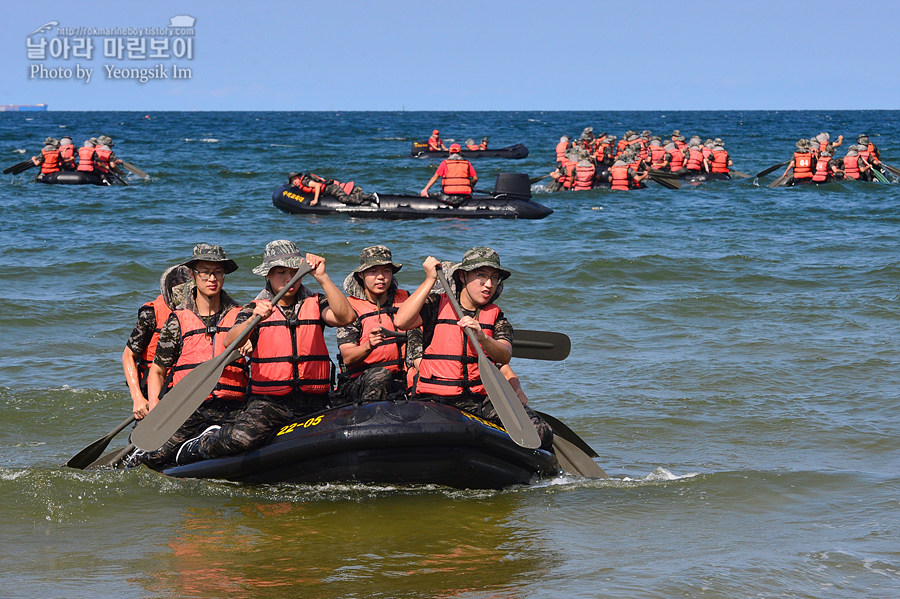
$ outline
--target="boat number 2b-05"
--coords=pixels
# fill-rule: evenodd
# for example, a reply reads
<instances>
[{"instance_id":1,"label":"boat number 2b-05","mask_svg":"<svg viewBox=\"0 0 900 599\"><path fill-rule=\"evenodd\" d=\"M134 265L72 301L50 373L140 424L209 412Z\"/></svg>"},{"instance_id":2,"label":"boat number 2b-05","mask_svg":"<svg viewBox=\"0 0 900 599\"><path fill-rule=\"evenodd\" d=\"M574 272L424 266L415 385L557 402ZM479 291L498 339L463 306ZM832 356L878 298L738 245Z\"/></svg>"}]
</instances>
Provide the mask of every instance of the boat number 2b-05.
<instances>
[{"instance_id":1,"label":"boat number 2b-05","mask_svg":"<svg viewBox=\"0 0 900 599\"><path fill-rule=\"evenodd\" d=\"M291 424L284 427L278 432L276 436L289 433L298 427L307 428L320 424L324 416L320 415L309 419L304 422L296 422Z\"/></svg>"}]
</instances>

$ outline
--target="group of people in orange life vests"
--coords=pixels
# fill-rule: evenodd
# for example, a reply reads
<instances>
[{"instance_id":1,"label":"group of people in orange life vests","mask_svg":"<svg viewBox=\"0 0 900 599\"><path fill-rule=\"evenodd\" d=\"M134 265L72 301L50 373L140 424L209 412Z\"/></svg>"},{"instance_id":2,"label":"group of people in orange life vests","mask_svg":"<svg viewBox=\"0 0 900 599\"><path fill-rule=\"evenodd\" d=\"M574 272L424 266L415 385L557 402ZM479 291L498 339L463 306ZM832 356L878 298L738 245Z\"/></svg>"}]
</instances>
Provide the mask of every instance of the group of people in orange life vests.
<instances>
[{"instance_id":1,"label":"group of people in orange life vests","mask_svg":"<svg viewBox=\"0 0 900 599\"><path fill-rule=\"evenodd\" d=\"M475 350L463 329L471 329L486 354L496 363L524 404L528 401L511 367L513 329L496 302L510 273L501 266L498 252L486 247L471 248L456 265L428 257L423 264L425 280L411 293L399 288L395 275L403 266L394 262L390 249L381 245L366 247L360 253L360 265L345 278L342 291L327 276L324 257L302 253L292 241L276 240L266 245L262 263L252 271L266 280L265 287L252 302L242 308L223 291L225 277L239 268L219 245L197 244L190 260L166 270L161 281L161 295L138 310L138 323L123 352L122 361L136 419L141 419L154 408L165 389L233 342L256 314L263 319L240 350L245 357L226 368L213 392L163 447L155 452L133 452L125 465L147 464L154 468L173 462L180 464L247 451L262 445L272 432L299 418L337 403L376 401L403 396L446 403L500 424L481 380ZM323 289L319 294L297 282L276 305L271 302L304 263L313 267L312 276ZM324 337L324 326L336 327L342 370L334 389L331 363ZM445 293L436 291L437 268L444 270L465 313L457 316ZM552 445L552 429L527 407L545 448Z\"/></svg>"},{"instance_id":2,"label":"group of people in orange life vests","mask_svg":"<svg viewBox=\"0 0 900 599\"><path fill-rule=\"evenodd\" d=\"M443 151L449 151L449 149L440 138L440 133L438 129L434 129L427 141L427 150L432 152ZM463 149L472 151L479 150L487 150L489 138L486 136L482 138L480 143L476 143L471 137L465 141L465 147L460 149Z\"/></svg>"},{"instance_id":3,"label":"group of people in orange life vests","mask_svg":"<svg viewBox=\"0 0 900 599\"><path fill-rule=\"evenodd\" d=\"M613 135L603 134L595 138L592 127L586 127L578 139L572 142L568 136L562 136L556 147L557 168L549 176L554 180L548 187L548 191L573 190L588 190L601 185L607 185L614 190L628 190L643 187L643 182L650 174L650 169L686 176L704 174L719 178L729 178L729 171L733 163L721 138L708 139L704 144L699 136L692 136L689 141L676 129L669 140L665 140L647 130L641 132L629 131L620 139Z\"/></svg>"},{"instance_id":4,"label":"group of people in orange life vests","mask_svg":"<svg viewBox=\"0 0 900 599\"><path fill-rule=\"evenodd\" d=\"M842 158L835 158L835 149L843 144L843 135L832 143L828 132L823 132L809 139L801 139L796 142L796 149L782 176L791 176L783 183L787 186L813 183L818 184L844 179L871 181L875 179L874 170L881 170L880 153L878 149L870 140L868 134L859 134L856 144L851 144Z\"/></svg>"},{"instance_id":5,"label":"group of people in orange life vests","mask_svg":"<svg viewBox=\"0 0 900 599\"><path fill-rule=\"evenodd\" d=\"M31 158L35 165L40 167L40 172L36 175L36 180L46 182L52 182L58 173L65 171L76 171L84 173L87 177L96 179L98 183L112 175L121 177L117 171L116 166L124 162L117 158L112 150L114 144L112 138L105 134L85 140L81 148L74 147L71 136L64 136L59 139L48 137L44 140L45 145L39 154Z\"/></svg>"}]
</instances>

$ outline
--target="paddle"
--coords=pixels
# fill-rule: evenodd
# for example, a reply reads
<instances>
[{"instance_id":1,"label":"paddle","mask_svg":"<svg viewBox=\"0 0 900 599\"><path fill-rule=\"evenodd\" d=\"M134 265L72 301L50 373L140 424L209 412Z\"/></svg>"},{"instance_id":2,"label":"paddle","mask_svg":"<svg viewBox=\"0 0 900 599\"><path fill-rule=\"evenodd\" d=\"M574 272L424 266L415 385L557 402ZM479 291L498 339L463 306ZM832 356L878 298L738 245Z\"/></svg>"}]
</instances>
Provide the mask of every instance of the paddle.
<instances>
[{"instance_id":1,"label":"paddle","mask_svg":"<svg viewBox=\"0 0 900 599\"><path fill-rule=\"evenodd\" d=\"M787 165L791 161L785 161L787 162L780 163L766 169L756 174L755 177L761 177L769 174L782 167Z\"/></svg>"},{"instance_id":2,"label":"paddle","mask_svg":"<svg viewBox=\"0 0 900 599\"><path fill-rule=\"evenodd\" d=\"M32 160L29 159L11 166L3 170L3 174L12 174L16 175L34 166L36 166Z\"/></svg>"},{"instance_id":3,"label":"paddle","mask_svg":"<svg viewBox=\"0 0 900 599\"><path fill-rule=\"evenodd\" d=\"M885 176L877 167L878 166L873 165L871 169L877 181L883 183L889 183L888 179Z\"/></svg>"},{"instance_id":4,"label":"paddle","mask_svg":"<svg viewBox=\"0 0 900 599\"><path fill-rule=\"evenodd\" d=\"M730 169L730 173L733 177L740 178L749 178L752 176L749 174L741 171L737 171L732 169L731 171Z\"/></svg>"},{"instance_id":5,"label":"paddle","mask_svg":"<svg viewBox=\"0 0 900 599\"><path fill-rule=\"evenodd\" d=\"M777 187L782 185L791 177L793 173L793 169L789 168L783 175L768 185L769 188Z\"/></svg>"},{"instance_id":6,"label":"paddle","mask_svg":"<svg viewBox=\"0 0 900 599\"><path fill-rule=\"evenodd\" d=\"M556 361L566 360L570 352L571 342L568 336L562 333L520 329L516 329L514 333L514 340L512 350L512 355L517 358Z\"/></svg>"},{"instance_id":7,"label":"paddle","mask_svg":"<svg viewBox=\"0 0 900 599\"><path fill-rule=\"evenodd\" d=\"M609 478L606 472L590 458L599 456L597 452L567 426L556 418L543 412L534 412L552 427L554 435L553 447L561 467L565 472L591 478Z\"/></svg>"},{"instance_id":8,"label":"paddle","mask_svg":"<svg viewBox=\"0 0 900 599\"><path fill-rule=\"evenodd\" d=\"M132 164L127 162L122 162L122 166L127 170L132 173L144 179L149 179L149 175L145 172L139 168Z\"/></svg>"},{"instance_id":9,"label":"paddle","mask_svg":"<svg viewBox=\"0 0 900 599\"><path fill-rule=\"evenodd\" d=\"M888 165L882 162L881 165L891 173L895 175L896 176L900 176L900 168Z\"/></svg>"},{"instance_id":10,"label":"paddle","mask_svg":"<svg viewBox=\"0 0 900 599\"><path fill-rule=\"evenodd\" d=\"M83 449L69 460L65 465L72 468L84 469L100 456L114 437L125 428L135 421L134 415L125 420L108 434L92 443Z\"/></svg>"},{"instance_id":11,"label":"paddle","mask_svg":"<svg viewBox=\"0 0 900 599\"><path fill-rule=\"evenodd\" d=\"M538 182L548 177L550 177L550 174L548 174L543 176L531 178L529 179L529 183L530 185Z\"/></svg>"},{"instance_id":12,"label":"paddle","mask_svg":"<svg viewBox=\"0 0 900 599\"><path fill-rule=\"evenodd\" d=\"M532 422L517 395L495 364L487 357L471 328L465 327L464 331L477 353L480 376L489 398L510 438L519 446L535 449L542 443ZM464 313L439 263L436 267L438 278L457 316L461 318Z\"/></svg>"},{"instance_id":13,"label":"paddle","mask_svg":"<svg viewBox=\"0 0 900 599\"><path fill-rule=\"evenodd\" d=\"M125 179L121 175L119 171L112 166L109 171L121 185L127 186L129 185Z\"/></svg>"},{"instance_id":14,"label":"paddle","mask_svg":"<svg viewBox=\"0 0 900 599\"><path fill-rule=\"evenodd\" d=\"M121 449L110 452L89 464L85 469L96 469L106 467L118 467L121 461L133 451L135 450L135 444L128 444L127 446Z\"/></svg>"},{"instance_id":15,"label":"paddle","mask_svg":"<svg viewBox=\"0 0 900 599\"><path fill-rule=\"evenodd\" d=\"M670 173L665 173L651 169L649 176L650 179L659 184L670 189L680 189L683 184L676 174L673 178Z\"/></svg>"},{"instance_id":16,"label":"paddle","mask_svg":"<svg viewBox=\"0 0 900 599\"><path fill-rule=\"evenodd\" d=\"M571 342L568 336L562 333L532 330L515 329L512 353L513 357L528 359L534 359L552 361L566 360L570 352ZM381 332L386 337L406 337L406 332L395 331L382 328Z\"/></svg>"},{"instance_id":17,"label":"paddle","mask_svg":"<svg viewBox=\"0 0 900 599\"><path fill-rule=\"evenodd\" d=\"M237 350L245 341L262 318L256 314L238 337L222 353L196 367L171 389L139 424L132 434L132 442L139 448L146 451L155 451L163 445L197 409L213 390L224 368L241 355ZM292 286L299 282L300 278L314 269L305 262L288 283L272 298L271 303L276 304Z\"/></svg>"}]
</instances>

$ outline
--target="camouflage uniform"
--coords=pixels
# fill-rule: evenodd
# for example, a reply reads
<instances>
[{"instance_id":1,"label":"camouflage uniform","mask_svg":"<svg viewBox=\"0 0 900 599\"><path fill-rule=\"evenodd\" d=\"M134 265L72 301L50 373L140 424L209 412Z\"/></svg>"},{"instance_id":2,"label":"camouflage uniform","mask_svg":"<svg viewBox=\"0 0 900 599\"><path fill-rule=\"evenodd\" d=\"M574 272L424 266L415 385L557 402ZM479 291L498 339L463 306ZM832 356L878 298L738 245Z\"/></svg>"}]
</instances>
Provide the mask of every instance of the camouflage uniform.
<instances>
[{"instance_id":1,"label":"camouflage uniform","mask_svg":"<svg viewBox=\"0 0 900 599\"><path fill-rule=\"evenodd\" d=\"M140 461L154 468L158 468L170 462L184 441L197 435L210 425L227 423L232 419L236 410L242 406L243 402L231 400L224 400L214 397L205 401L172 436L162 447L155 451L147 453L140 457ZM176 363L181 354L183 340L180 322L173 311L162 328L157 346L154 363L168 373ZM227 311L239 305L223 290L220 293L220 309L211 316L200 316L195 300L197 291L186 284L173 293L172 300L177 301L182 293L186 293L182 305L176 305L176 309L190 310L209 326L217 323ZM184 265L191 269L200 260L224 263L226 274L238 269L233 261L227 260L221 247L208 244L198 244L194 249L193 258Z\"/></svg>"},{"instance_id":2,"label":"camouflage uniform","mask_svg":"<svg viewBox=\"0 0 900 599\"><path fill-rule=\"evenodd\" d=\"M410 331L407 340L407 359L409 364L424 354L424 349L431 343L438 318L441 297L440 293L431 293L425 301L420 313L423 323L421 335ZM453 292L459 300L462 280L457 276L459 271L473 271L482 266L489 266L499 270L503 279L507 278L510 273L500 267L499 257L493 249L480 247L473 249L466 253L461 264L444 266ZM414 394L414 399L438 401L460 408L502 426L499 416L487 396L469 393L464 393L456 397ZM541 447L549 450L552 444L552 428L526 406L525 410L531 419L541 440ZM493 339L506 341L512 346L514 339L514 329L501 310L494 326ZM502 279L491 302L495 302L504 289ZM478 310L472 311L463 309L463 316L471 316L477 320Z\"/></svg>"},{"instance_id":3,"label":"camouflage uniform","mask_svg":"<svg viewBox=\"0 0 900 599\"><path fill-rule=\"evenodd\" d=\"M324 195L329 195L346 205L360 205L370 201L364 195L362 190L359 186L355 185L349 194L339 185L333 180L325 180L321 192ZM310 182L319 180L313 178L308 174L303 176L302 181L303 185L310 187Z\"/></svg>"},{"instance_id":4,"label":"camouflage uniform","mask_svg":"<svg viewBox=\"0 0 900 599\"><path fill-rule=\"evenodd\" d=\"M236 454L250 450L263 444L273 432L297 417L325 409L329 403L328 393L313 394L297 390L285 395L249 394L246 404L233 420L214 433L201 436L197 441L196 450L191 452L190 460ZM295 243L285 240L270 242L266 247L263 264L253 269L254 274L265 276L272 267L279 266L296 269L306 263ZM324 294L313 292L301 284L293 304L279 307L288 321L296 318L298 309L304 299L317 296L320 310L324 312L329 306ZM254 304L244 307L236 317L235 327L252 317ZM255 349L258 343L259 335L257 327L248 335ZM257 299L268 299L273 296L267 291L259 295ZM322 319L320 325L327 326Z\"/></svg>"},{"instance_id":5,"label":"camouflage uniform","mask_svg":"<svg viewBox=\"0 0 900 599\"><path fill-rule=\"evenodd\" d=\"M370 367L355 378L351 378L349 373L343 373L339 376L337 394L343 402L362 401L382 401L391 396L402 395L406 387L405 378L405 371L394 373L382 367ZM360 279L361 273L372 267L390 264L395 274L403 265L393 263L390 250L384 246L372 246L363 249L360 254L360 266L347 276L343 284L344 291L348 296L366 300L365 289ZM337 328L336 332L338 347L349 344L356 346L361 345L363 328L361 320L358 315L352 324ZM386 316L392 319L393 306L397 289L396 279L392 279L383 306L391 307L391 313ZM384 344L397 342L393 339L386 339Z\"/></svg>"}]
</instances>

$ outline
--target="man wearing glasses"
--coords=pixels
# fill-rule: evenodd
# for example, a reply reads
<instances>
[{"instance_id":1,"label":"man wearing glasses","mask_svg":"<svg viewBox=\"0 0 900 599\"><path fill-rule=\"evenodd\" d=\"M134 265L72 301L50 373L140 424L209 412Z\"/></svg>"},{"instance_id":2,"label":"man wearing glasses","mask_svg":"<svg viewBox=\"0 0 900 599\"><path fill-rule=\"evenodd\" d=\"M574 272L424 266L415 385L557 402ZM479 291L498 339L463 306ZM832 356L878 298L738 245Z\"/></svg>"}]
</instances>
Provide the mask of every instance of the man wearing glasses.
<instances>
[{"instance_id":1,"label":"man wearing glasses","mask_svg":"<svg viewBox=\"0 0 900 599\"><path fill-rule=\"evenodd\" d=\"M221 246L203 243L194 246L192 258L183 264L191 270L194 286L181 309L175 310L169 317L160 334L155 357L148 374L148 398L151 412L161 397L167 370L172 372L170 386L174 386L194 368L225 350L225 335L233 326L240 307L223 289L225 276L239 268L235 262L227 258ZM153 468L170 462L183 442L197 435L210 425L220 425L229 420L237 409L242 407L248 379L246 362L242 359L225 367L216 387L197 410L160 449L150 453L136 452L126 461L129 466L145 463Z\"/></svg>"}]
</instances>

